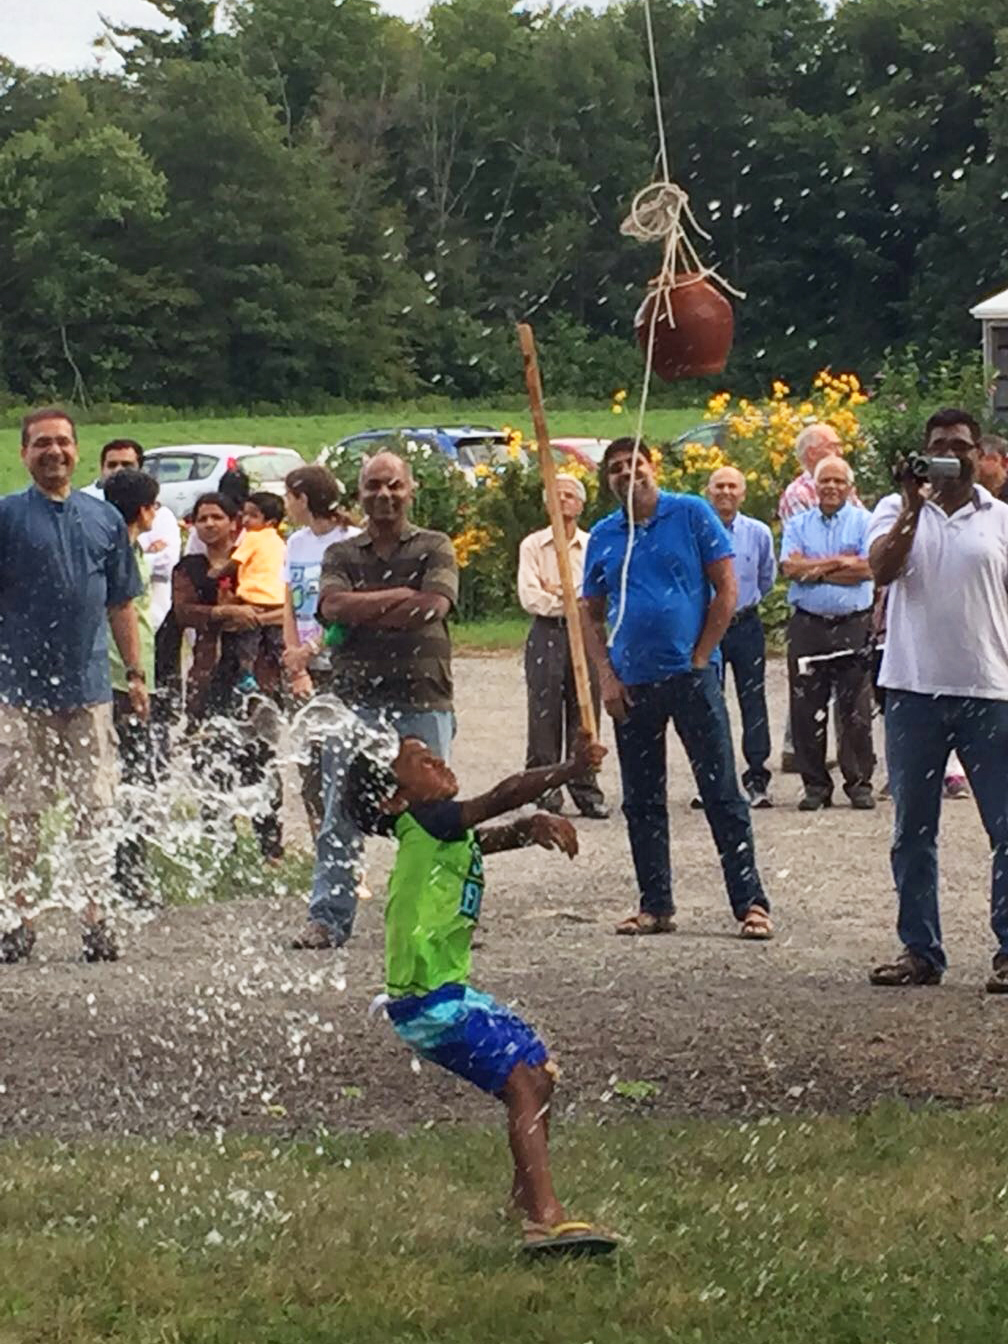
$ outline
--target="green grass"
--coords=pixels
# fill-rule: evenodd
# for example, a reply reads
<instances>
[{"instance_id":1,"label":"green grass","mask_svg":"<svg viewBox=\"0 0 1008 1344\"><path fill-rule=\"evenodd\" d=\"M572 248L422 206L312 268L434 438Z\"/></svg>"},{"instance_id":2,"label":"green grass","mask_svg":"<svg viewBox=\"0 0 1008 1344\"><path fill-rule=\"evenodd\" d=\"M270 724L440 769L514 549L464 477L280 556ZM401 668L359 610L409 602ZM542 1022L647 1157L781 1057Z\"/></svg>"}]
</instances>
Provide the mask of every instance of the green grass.
<instances>
[{"instance_id":1,"label":"green grass","mask_svg":"<svg viewBox=\"0 0 1008 1344\"><path fill-rule=\"evenodd\" d=\"M556 1129L555 1164L558 1181L575 1209L598 1217L628 1236L628 1246L610 1261L529 1264L515 1254L515 1232L499 1211L506 1179L503 1133L451 1128L406 1136L322 1137L301 1146L267 1139L56 1144L7 1142L0 1150L0 1344L333 1344L488 1344L645 1344L665 1340L712 1344L983 1344L1004 1338L1008 1298L1005 1161L1008 1150L1008 1111L916 1114L887 1106L864 1118L666 1125L646 1119Z\"/></svg>"},{"instance_id":2,"label":"green grass","mask_svg":"<svg viewBox=\"0 0 1008 1344\"><path fill-rule=\"evenodd\" d=\"M426 411L408 406L375 406L334 415L206 418L79 425L81 460L76 479L78 485L86 484L96 475L100 446L114 437L135 437L145 448L199 442L226 442L292 447L312 461L322 447L356 431L399 425L463 422L517 426L531 436L531 420L527 411L463 403L454 414ZM630 415L615 416L605 408L576 410L555 409L548 412L551 436L615 437L621 433L632 433L634 426ZM19 433L15 427L0 428L0 495L24 485L24 472L19 455ZM647 419L647 433L657 439L671 438L702 421L702 408L655 410Z\"/></svg>"},{"instance_id":3,"label":"green grass","mask_svg":"<svg viewBox=\"0 0 1008 1344\"><path fill-rule=\"evenodd\" d=\"M506 617L454 624L451 629L454 653L480 653L518 650L523 647L529 629L530 617L515 615Z\"/></svg>"}]
</instances>

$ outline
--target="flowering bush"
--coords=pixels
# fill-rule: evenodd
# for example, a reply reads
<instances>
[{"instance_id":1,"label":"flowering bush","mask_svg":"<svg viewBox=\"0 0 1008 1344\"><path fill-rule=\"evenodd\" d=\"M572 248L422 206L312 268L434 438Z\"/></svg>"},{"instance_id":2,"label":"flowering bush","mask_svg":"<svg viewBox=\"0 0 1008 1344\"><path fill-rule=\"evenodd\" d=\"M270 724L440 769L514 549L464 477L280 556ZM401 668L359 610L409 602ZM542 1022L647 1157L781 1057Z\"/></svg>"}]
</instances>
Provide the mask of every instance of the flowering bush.
<instances>
[{"instance_id":1,"label":"flowering bush","mask_svg":"<svg viewBox=\"0 0 1008 1344\"><path fill-rule=\"evenodd\" d=\"M711 472L722 465L735 465L745 474L747 485L745 511L767 522L774 521L779 496L800 469L793 448L802 428L819 421L832 425L840 437L843 452L858 475L859 465L869 454L869 444L857 412L868 401L855 374L835 374L826 369L816 375L807 398L799 401L792 397L790 387L781 380L773 381L769 397L757 403L744 398L735 401L729 392L720 392L709 400L704 419L724 426L719 445L688 443L673 455L663 455L660 479L667 489L703 494Z\"/></svg>"},{"instance_id":2,"label":"flowering bush","mask_svg":"<svg viewBox=\"0 0 1008 1344\"><path fill-rule=\"evenodd\" d=\"M798 399L784 381L774 381L767 397L759 401L737 399L725 390L710 398L705 415L710 427L709 440L671 447L649 443L661 486L672 491L703 494L712 471L727 464L737 466L747 478L746 512L775 525L778 496L800 470L793 448L802 428L820 420L836 428L843 452L854 468L861 497L869 502L888 487L888 458L864 425L888 424L887 417L903 415L886 407L886 384L871 404L856 375L825 370L817 374L806 397ZM410 462L418 487L412 514L417 524L447 532L453 539L460 570L459 614L466 620L512 612L517 607L516 584L518 546L527 533L547 525L535 449L516 428L504 427L508 435L507 459L503 464L477 467L473 484L436 450L401 437L387 446ZM610 497L600 490L597 473L571 459L562 468L582 481L588 496L583 522L588 527L614 505ZM354 496L362 458L361 451L331 450L327 461ZM622 389L612 395L611 409L622 415L627 395ZM890 383L899 383L901 398L906 396L906 380L889 377ZM774 614L781 602L770 602Z\"/></svg>"}]
</instances>

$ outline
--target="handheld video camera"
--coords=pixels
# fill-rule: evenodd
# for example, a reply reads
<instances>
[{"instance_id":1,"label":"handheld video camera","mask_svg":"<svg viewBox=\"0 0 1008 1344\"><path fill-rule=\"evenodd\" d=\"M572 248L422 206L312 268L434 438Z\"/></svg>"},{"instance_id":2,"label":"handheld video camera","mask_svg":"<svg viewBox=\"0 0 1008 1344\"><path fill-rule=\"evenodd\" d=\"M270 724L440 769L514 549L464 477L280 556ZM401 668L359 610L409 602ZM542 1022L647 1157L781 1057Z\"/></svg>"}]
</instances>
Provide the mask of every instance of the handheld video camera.
<instances>
[{"instance_id":1,"label":"handheld video camera","mask_svg":"<svg viewBox=\"0 0 1008 1344\"><path fill-rule=\"evenodd\" d=\"M903 458L897 461L893 468L893 478L898 485L908 477L918 482L935 484L961 479L963 463L958 457L931 457L919 451L911 451Z\"/></svg>"}]
</instances>

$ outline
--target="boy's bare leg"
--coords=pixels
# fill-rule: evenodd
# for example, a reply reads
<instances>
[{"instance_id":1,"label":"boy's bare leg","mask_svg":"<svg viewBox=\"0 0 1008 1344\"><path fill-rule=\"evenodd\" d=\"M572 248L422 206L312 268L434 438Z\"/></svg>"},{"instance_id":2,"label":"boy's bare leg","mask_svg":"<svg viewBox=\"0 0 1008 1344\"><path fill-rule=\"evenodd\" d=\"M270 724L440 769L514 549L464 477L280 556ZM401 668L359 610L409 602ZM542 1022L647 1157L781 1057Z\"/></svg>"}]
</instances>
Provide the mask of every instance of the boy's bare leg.
<instances>
[{"instance_id":1,"label":"boy's bare leg","mask_svg":"<svg viewBox=\"0 0 1008 1344\"><path fill-rule=\"evenodd\" d=\"M544 1066L532 1067L522 1063L513 1069L500 1095L508 1111L508 1135L515 1168L511 1195L513 1203L533 1222L549 1227L566 1219L566 1213L554 1191L548 1158L548 1118L553 1079Z\"/></svg>"}]
</instances>

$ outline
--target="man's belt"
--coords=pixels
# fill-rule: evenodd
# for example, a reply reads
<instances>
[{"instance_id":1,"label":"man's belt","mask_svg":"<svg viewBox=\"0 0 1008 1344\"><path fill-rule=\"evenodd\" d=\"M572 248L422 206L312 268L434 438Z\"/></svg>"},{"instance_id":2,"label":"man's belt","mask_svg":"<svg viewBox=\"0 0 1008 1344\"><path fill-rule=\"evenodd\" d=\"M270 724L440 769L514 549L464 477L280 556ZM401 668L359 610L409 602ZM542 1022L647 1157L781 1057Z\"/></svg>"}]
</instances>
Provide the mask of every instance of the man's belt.
<instances>
[{"instance_id":1,"label":"man's belt","mask_svg":"<svg viewBox=\"0 0 1008 1344\"><path fill-rule=\"evenodd\" d=\"M559 628L567 626L567 620L565 616L545 616L539 615L535 617L536 621L547 624L546 625Z\"/></svg>"},{"instance_id":2,"label":"man's belt","mask_svg":"<svg viewBox=\"0 0 1008 1344\"><path fill-rule=\"evenodd\" d=\"M730 629L739 624L744 620L756 614L758 610L758 604L752 604L736 611L730 620L727 628Z\"/></svg>"},{"instance_id":3,"label":"man's belt","mask_svg":"<svg viewBox=\"0 0 1008 1344\"><path fill-rule=\"evenodd\" d=\"M824 615L810 612L800 607L795 607L796 613L818 622L833 626L857 617L870 616L872 611L871 607L837 615Z\"/></svg>"}]
</instances>

